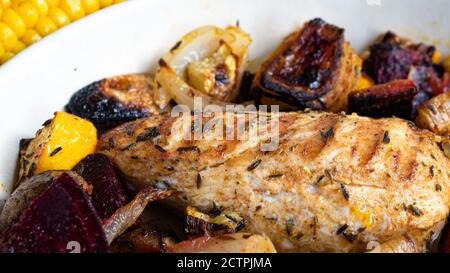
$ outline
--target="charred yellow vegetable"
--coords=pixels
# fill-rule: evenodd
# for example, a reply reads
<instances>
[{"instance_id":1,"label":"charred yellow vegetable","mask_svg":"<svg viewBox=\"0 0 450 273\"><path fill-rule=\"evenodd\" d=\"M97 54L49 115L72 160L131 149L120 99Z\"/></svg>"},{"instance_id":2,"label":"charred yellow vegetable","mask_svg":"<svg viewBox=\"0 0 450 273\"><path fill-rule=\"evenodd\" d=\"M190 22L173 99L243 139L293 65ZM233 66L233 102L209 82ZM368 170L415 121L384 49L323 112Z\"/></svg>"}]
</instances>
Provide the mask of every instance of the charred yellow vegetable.
<instances>
[{"instance_id":1,"label":"charred yellow vegetable","mask_svg":"<svg viewBox=\"0 0 450 273\"><path fill-rule=\"evenodd\" d=\"M433 98L426 102L420 107L418 111L418 115L416 119L416 123L419 127L431 130L435 133L440 135L449 134L450 132L450 92L447 92Z\"/></svg>"},{"instance_id":2,"label":"charred yellow vegetable","mask_svg":"<svg viewBox=\"0 0 450 273\"><path fill-rule=\"evenodd\" d=\"M155 100L164 106L173 98L178 104L182 104L193 108L194 97L199 97L203 99L204 104L219 104L231 101L236 98L238 89L246 63L248 48L251 42L250 36L238 27L228 27L224 29L212 26L205 26L194 30L181 38L159 62L159 66L156 75L156 80L158 84L158 89L155 93Z\"/></svg>"},{"instance_id":3,"label":"charred yellow vegetable","mask_svg":"<svg viewBox=\"0 0 450 273\"><path fill-rule=\"evenodd\" d=\"M82 159L95 151L97 142L97 134L96 129L92 123L73 115L63 112L56 112L54 118L44 123L44 127L38 131L34 139L30 141L21 160L19 179L30 177L48 170L70 170Z\"/></svg>"},{"instance_id":4,"label":"charred yellow vegetable","mask_svg":"<svg viewBox=\"0 0 450 273\"><path fill-rule=\"evenodd\" d=\"M355 89L356 90L360 90L369 88L373 86L374 84L373 80L368 76L364 74L358 79Z\"/></svg>"}]
</instances>

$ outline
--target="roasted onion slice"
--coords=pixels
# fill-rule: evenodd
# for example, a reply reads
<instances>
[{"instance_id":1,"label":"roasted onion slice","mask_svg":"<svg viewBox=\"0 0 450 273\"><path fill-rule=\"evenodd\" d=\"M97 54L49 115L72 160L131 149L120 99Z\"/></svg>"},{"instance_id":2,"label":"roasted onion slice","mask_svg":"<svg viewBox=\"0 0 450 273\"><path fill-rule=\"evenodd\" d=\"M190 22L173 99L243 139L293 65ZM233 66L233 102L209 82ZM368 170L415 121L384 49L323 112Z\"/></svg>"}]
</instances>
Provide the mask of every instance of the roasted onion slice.
<instances>
[{"instance_id":1,"label":"roasted onion slice","mask_svg":"<svg viewBox=\"0 0 450 273\"><path fill-rule=\"evenodd\" d=\"M327 23L321 19L315 19L306 23L303 28L288 36L263 64L255 77L252 90L259 104L279 104L281 109L303 109L308 108L319 110L340 111L346 109L348 92L357 84L362 62L344 38L344 29Z\"/></svg>"},{"instance_id":2,"label":"roasted onion slice","mask_svg":"<svg viewBox=\"0 0 450 273\"><path fill-rule=\"evenodd\" d=\"M250 36L238 27L228 27L223 29L212 26L205 26L196 29L182 37L175 45L159 62L159 66L156 73L157 90L154 98L163 105L173 98L178 104L188 105L193 110L194 102L194 97L202 97L203 105L214 104L221 105L236 98L238 89L246 62L248 48L251 42Z\"/></svg>"},{"instance_id":3,"label":"roasted onion slice","mask_svg":"<svg viewBox=\"0 0 450 273\"><path fill-rule=\"evenodd\" d=\"M416 123L419 127L431 130L435 133L441 135L450 134L450 92L447 92L433 98L421 105L418 111L418 115L416 119Z\"/></svg>"}]
</instances>

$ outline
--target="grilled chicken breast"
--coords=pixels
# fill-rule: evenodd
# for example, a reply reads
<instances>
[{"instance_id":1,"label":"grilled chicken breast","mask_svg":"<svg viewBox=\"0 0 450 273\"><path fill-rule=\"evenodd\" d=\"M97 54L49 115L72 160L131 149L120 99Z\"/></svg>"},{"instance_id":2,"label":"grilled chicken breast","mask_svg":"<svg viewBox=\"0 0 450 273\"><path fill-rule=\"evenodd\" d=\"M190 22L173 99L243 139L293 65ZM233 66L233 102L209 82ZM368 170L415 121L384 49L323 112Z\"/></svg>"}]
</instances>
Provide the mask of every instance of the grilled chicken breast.
<instances>
[{"instance_id":1,"label":"grilled chicken breast","mask_svg":"<svg viewBox=\"0 0 450 273\"><path fill-rule=\"evenodd\" d=\"M200 140L184 140L185 131L181 130L183 117L156 116L127 123L108 132L101 137L99 150L110 157L127 179L139 188L149 185L169 186L177 190L179 194L165 201L182 211L187 204L205 210L217 206L237 212L247 221L245 231L267 235L273 242L277 250L283 252L363 252L378 246L378 251L407 252L419 252L426 251L431 238L439 234L449 211L449 193L450 161L439 148L434 134L417 128L404 120L394 118L377 120L354 115L348 116L339 114L310 112L279 113L278 119L268 114L271 122L278 125L279 130L268 131L250 139L234 140L217 140L212 137L213 132L205 126L214 120L223 121L227 120L236 121L246 113L230 113L207 118L203 117L204 137ZM279 146L273 151L261 151L261 147L279 133ZM246 132L255 126L253 122L246 122Z\"/></svg>"}]
</instances>

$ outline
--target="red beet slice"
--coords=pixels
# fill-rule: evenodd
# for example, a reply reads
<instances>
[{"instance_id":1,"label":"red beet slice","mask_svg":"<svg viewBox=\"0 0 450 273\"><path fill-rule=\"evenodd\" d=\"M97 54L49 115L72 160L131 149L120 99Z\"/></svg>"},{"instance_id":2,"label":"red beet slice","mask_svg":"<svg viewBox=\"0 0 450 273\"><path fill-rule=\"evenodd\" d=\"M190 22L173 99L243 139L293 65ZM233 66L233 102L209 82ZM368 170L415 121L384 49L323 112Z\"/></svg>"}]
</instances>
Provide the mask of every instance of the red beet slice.
<instances>
[{"instance_id":1,"label":"red beet slice","mask_svg":"<svg viewBox=\"0 0 450 273\"><path fill-rule=\"evenodd\" d=\"M125 190L114 168L112 163L106 155L100 154L93 154L88 156L79 163L77 165L74 170L84 178L87 182L93 186L93 190L91 198L99 216L103 219L110 217L117 209L124 206L128 200Z\"/></svg>"},{"instance_id":2,"label":"red beet slice","mask_svg":"<svg viewBox=\"0 0 450 273\"><path fill-rule=\"evenodd\" d=\"M7 229L4 233L0 235L0 252L37 253L67 253L73 250L72 246L79 247L79 252L107 252L108 246L100 219L97 215L94 207L89 197L79 185L70 175L64 173L58 177L52 185L31 203L29 207L24 211L17 222Z\"/></svg>"}]
</instances>

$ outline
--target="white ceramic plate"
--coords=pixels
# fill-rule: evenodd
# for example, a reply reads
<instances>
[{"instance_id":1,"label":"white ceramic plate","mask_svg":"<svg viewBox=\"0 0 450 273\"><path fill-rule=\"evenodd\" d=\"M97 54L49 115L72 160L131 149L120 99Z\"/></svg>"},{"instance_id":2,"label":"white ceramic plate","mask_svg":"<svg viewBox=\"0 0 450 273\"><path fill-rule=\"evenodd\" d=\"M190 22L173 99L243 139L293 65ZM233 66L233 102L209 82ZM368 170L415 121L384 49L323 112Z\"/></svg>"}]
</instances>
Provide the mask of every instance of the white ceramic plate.
<instances>
[{"instance_id":1,"label":"white ceramic plate","mask_svg":"<svg viewBox=\"0 0 450 273\"><path fill-rule=\"evenodd\" d=\"M19 139L32 137L43 121L51 117L53 112L62 108L73 93L81 87L99 78L120 74L147 71L154 67L158 58L168 49L186 32L196 27L206 24L225 26L239 21L242 28L251 34L253 41L250 51L250 57L255 58L263 56L275 47L285 35L302 25L304 21L317 17L321 17L346 29L346 37L357 50L361 51L380 33L390 29L402 35L425 42L436 44L442 52L448 53L450 33L450 24L449 19L450 1L441 0L261 0L128 0L130 1L106 9L79 21L49 36L42 41L24 51L0 69L0 200L7 197L15 173Z\"/></svg>"}]
</instances>

